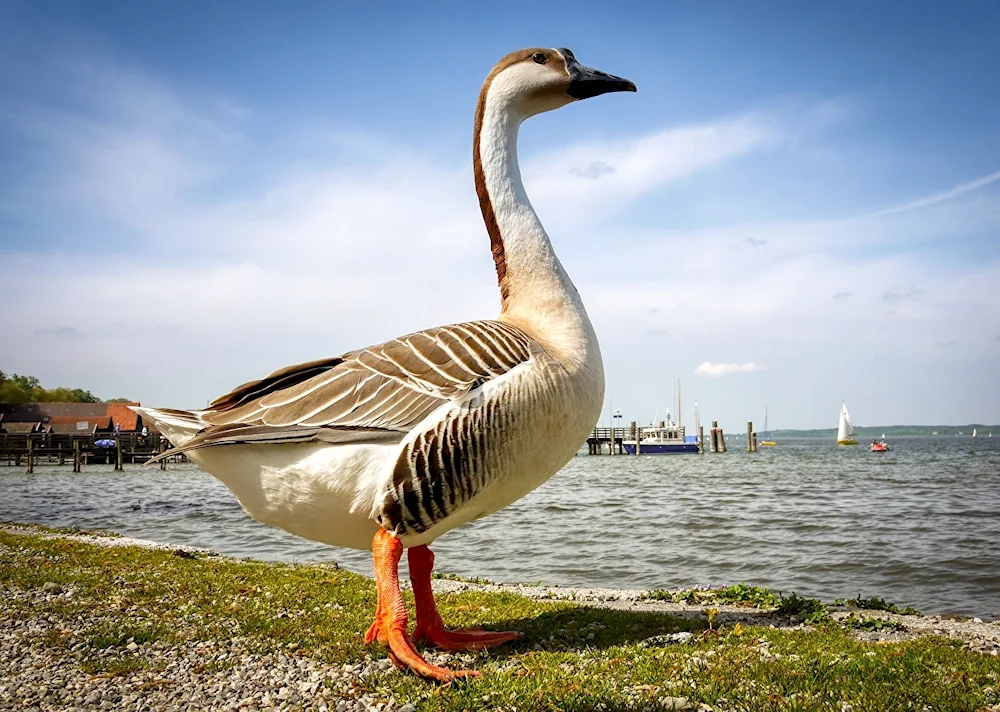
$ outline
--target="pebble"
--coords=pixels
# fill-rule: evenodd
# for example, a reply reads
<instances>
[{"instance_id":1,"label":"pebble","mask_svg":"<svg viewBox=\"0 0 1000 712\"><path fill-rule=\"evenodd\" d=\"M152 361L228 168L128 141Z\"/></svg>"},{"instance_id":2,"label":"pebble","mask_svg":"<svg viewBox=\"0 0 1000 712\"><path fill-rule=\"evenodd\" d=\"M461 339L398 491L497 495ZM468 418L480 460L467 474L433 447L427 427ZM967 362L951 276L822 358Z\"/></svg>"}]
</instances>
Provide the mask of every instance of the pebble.
<instances>
[{"instance_id":1,"label":"pebble","mask_svg":"<svg viewBox=\"0 0 1000 712\"><path fill-rule=\"evenodd\" d=\"M349 712L414 712L415 706L403 700L387 702L363 691L378 675L397 674L388 660L369 659L356 665L334 666L303 656L265 655L255 650L250 640L233 639L169 644L162 641L139 646L134 640L119 648L93 649L81 642L57 646L45 642L52 630L72 633L71 640L93 626L120 622L120 611L96 608L63 619L52 616L28 618L23 614L61 592L46 584L33 592L0 587L0 710L115 710L200 710L226 712L274 709ZM80 668L84 657L91 663L136 660L138 670L127 666L122 674L91 674ZM214 670L203 667L206 660L226 661L226 667ZM428 658L440 664L433 652Z\"/></svg>"},{"instance_id":2,"label":"pebble","mask_svg":"<svg viewBox=\"0 0 1000 712\"><path fill-rule=\"evenodd\" d=\"M688 643L694 638L693 634L689 632L678 632L678 633L654 636L641 641L639 645L643 647L663 647L668 645Z\"/></svg>"}]
</instances>

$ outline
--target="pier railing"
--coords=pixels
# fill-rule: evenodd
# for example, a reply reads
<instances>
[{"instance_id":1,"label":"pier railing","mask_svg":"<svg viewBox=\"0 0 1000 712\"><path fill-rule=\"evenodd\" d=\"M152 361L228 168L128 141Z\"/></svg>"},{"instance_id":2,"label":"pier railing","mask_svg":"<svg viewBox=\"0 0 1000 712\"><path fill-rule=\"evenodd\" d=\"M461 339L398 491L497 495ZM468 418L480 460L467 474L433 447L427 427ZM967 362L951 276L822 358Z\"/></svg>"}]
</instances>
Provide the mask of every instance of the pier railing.
<instances>
[{"instance_id":1,"label":"pier railing","mask_svg":"<svg viewBox=\"0 0 1000 712\"><path fill-rule=\"evenodd\" d=\"M637 455L641 449L641 441L648 436L644 429L653 426L639 426L635 421L631 421L627 427L623 425L612 427L595 427L587 441L588 454L600 454L606 449L608 454L622 454L624 450L623 441L628 440L640 442L640 447L634 448ZM698 452L703 454L707 451L712 452L726 452L725 436L717 421L712 421L712 425L707 438L703 427L699 426L697 436ZM748 423L748 432L752 437L753 446L751 451L756 452L756 433L752 431L752 423ZM661 421L659 425L660 430L666 426L665 422Z\"/></svg>"},{"instance_id":2,"label":"pier railing","mask_svg":"<svg viewBox=\"0 0 1000 712\"><path fill-rule=\"evenodd\" d=\"M82 433L78 434L34 433L0 433L0 463L17 466L26 465L28 472L33 471L34 464L53 463L65 465L68 460L72 462L74 471L79 472L81 465L94 463L113 464L120 470L125 463L143 463L169 448L169 442L158 433L143 434L136 432L121 433ZM183 459L183 454L170 459ZM165 469L165 460L160 467ZM99 446L98 441L105 441Z\"/></svg>"}]
</instances>

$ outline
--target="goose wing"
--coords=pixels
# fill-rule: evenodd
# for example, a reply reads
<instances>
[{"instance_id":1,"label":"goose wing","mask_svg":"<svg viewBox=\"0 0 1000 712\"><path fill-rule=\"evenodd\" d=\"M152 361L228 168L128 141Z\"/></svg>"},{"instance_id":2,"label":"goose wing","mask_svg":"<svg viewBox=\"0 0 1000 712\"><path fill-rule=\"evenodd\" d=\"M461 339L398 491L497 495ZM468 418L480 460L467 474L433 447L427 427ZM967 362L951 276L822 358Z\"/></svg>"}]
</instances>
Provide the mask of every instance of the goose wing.
<instances>
[{"instance_id":1,"label":"goose wing","mask_svg":"<svg viewBox=\"0 0 1000 712\"><path fill-rule=\"evenodd\" d=\"M206 427L181 447L168 451L165 455L224 444L273 444L316 441L335 443L362 442L399 442L418 423L445 402L466 398L473 389L529 360L539 346L520 329L498 321L475 321L428 329L333 358L309 362L277 371L262 379L239 386L197 414Z\"/></svg>"}]
</instances>

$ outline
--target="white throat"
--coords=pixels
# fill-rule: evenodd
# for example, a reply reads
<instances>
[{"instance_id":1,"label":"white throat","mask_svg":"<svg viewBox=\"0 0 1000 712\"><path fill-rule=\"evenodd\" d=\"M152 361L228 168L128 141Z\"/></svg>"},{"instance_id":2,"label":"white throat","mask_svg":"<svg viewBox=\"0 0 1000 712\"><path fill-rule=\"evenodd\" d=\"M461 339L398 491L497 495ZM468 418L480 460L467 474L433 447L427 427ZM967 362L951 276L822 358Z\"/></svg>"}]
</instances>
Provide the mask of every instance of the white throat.
<instances>
[{"instance_id":1,"label":"white throat","mask_svg":"<svg viewBox=\"0 0 1000 712\"><path fill-rule=\"evenodd\" d=\"M596 337L579 294L555 253L547 234L531 204L521 180L517 155L518 128L525 117L512 107L502 86L497 86L502 74L488 90L477 148L486 188L501 238L506 270L501 318L529 329L547 349L573 361L600 359Z\"/></svg>"}]
</instances>

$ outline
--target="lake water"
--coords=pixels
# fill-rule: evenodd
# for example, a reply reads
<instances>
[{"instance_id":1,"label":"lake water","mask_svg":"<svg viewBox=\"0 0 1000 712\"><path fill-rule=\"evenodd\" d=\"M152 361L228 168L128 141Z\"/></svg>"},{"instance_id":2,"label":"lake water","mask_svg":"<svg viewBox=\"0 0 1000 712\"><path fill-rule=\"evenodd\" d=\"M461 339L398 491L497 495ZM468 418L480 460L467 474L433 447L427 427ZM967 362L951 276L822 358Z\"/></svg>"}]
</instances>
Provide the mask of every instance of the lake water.
<instances>
[{"instance_id":1,"label":"lake water","mask_svg":"<svg viewBox=\"0 0 1000 712\"><path fill-rule=\"evenodd\" d=\"M877 596L930 613L1000 618L1000 438L891 438L892 452L871 454L864 445L846 448L815 439L790 439L751 455L732 437L726 454L638 457L578 456L545 485L501 512L453 531L434 543L438 570L499 581L627 588L671 588L746 582L823 599ZM0 466L0 520L112 530L142 538L209 548L228 555L287 561L335 561L348 569L371 574L370 553L328 547L294 537L249 519L223 484L191 465L170 465L167 471L133 465L116 474L107 466L87 465L81 475L66 467L38 466L32 476L17 468Z\"/></svg>"}]
</instances>

